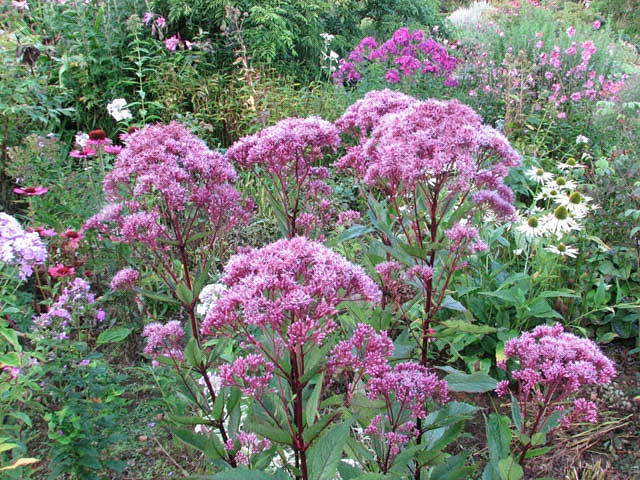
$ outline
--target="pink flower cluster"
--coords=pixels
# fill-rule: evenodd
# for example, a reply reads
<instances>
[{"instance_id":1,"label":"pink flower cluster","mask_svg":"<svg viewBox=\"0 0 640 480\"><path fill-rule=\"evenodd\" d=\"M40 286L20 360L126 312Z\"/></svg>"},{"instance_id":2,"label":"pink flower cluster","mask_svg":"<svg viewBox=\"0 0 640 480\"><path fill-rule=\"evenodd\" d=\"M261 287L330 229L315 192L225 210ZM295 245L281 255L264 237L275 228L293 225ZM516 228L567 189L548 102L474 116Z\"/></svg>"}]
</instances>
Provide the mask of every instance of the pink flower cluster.
<instances>
[{"instance_id":1,"label":"pink flower cluster","mask_svg":"<svg viewBox=\"0 0 640 480\"><path fill-rule=\"evenodd\" d=\"M267 438L259 439L255 433L251 432L245 432L241 431L236 434L235 439L229 439L225 446L225 450L232 452L234 452L234 458L238 465L250 466L250 457L262 451L267 450L271 447L271 443Z\"/></svg>"},{"instance_id":2,"label":"pink flower cluster","mask_svg":"<svg viewBox=\"0 0 640 480\"><path fill-rule=\"evenodd\" d=\"M333 205L329 198L332 191L326 181L330 175L329 170L321 164L325 151L335 151L340 144L340 138L334 125L318 117L288 118L255 134L241 138L227 150L226 158L239 164L243 167L258 170L270 180L278 208L283 208L287 223L287 236L292 237L298 235L310 236L326 224L334 213Z\"/></svg>"},{"instance_id":3,"label":"pink flower cluster","mask_svg":"<svg viewBox=\"0 0 640 480\"><path fill-rule=\"evenodd\" d=\"M132 268L125 268L120 270L115 274L110 283L110 288L113 290L128 290L133 291L140 275L138 271Z\"/></svg>"},{"instance_id":4,"label":"pink flower cluster","mask_svg":"<svg viewBox=\"0 0 640 480\"><path fill-rule=\"evenodd\" d=\"M284 239L232 257L226 266L221 282L229 288L222 293L204 319L202 330L204 334L232 336L244 335L246 343L254 341L255 327L271 336L277 349L304 349L311 345L322 345L325 338L338 327L333 319L337 312L337 306L344 301L360 301L377 302L380 298L380 292L374 281L367 276L363 268L349 262L323 245L303 237L297 237L290 239Z\"/></svg>"},{"instance_id":5,"label":"pink flower cluster","mask_svg":"<svg viewBox=\"0 0 640 480\"><path fill-rule=\"evenodd\" d=\"M519 368L511 371L511 375L518 383L517 397L522 406L529 404L534 405L542 405L548 410L559 409L564 411L564 401L587 385L608 385L617 374L613 362L607 358L593 341L565 332L561 323L554 326L538 326L531 332L525 332L519 337L506 342L504 352L507 359L518 360ZM582 398L573 402L576 408L564 418L565 423L570 419L575 421L578 413L582 413L585 420L595 421L596 406ZM501 396L510 394L508 380L498 384L497 393ZM502 368L506 368L506 363L501 363Z\"/></svg>"},{"instance_id":6,"label":"pink flower cluster","mask_svg":"<svg viewBox=\"0 0 640 480\"><path fill-rule=\"evenodd\" d=\"M141 243L156 250L168 249L169 244L184 243L187 239L175 237L194 233L194 225L205 225L213 237L224 233L236 225L247 221L250 214L250 205L242 200L241 196L232 185L237 175L230 163L220 154L209 149L205 143L176 122L166 125L151 125L128 135L126 147L118 155L113 169L104 179L104 190L107 200L111 202L87 222L84 228L95 228L117 240L129 243Z\"/></svg>"},{"instance_id":7,"label":"pink flower cluster","mask_svg":"<svg viewBox=\"0 0 640 480\"><path fill-rule=\"evenodd\" d=\"M350 54L347 60L343 59L339 61L339 68L333 75L335 80L341 83L354 82L360 80L369 62L380 63L388 67L385 77L388 83L399 83L402 78L414 78L419 74L443 77L445 86L456 86L457 82L452 76L457 64L457 59L449 54L446 48L432 38L426 38L424 32L419 29L412 31L403 26L395 32L390 39L379 45L373 37L364 37L360 43Z\"/></svg>"},{"instance_id":8,"label":"pink flower cluster","mask_svg":"<svg viewBox=\"0 0 640 480\"><path fill-rule=\"evenodd\" d=\"M152 363L155 367L160 363L155 359L159 356L163 356L168 357L178 362L183 360L184 358L181 340L184 334L181 324L178 320L172 320L163 325L158 322L149 323L143 328L142 336L147 338L147 343L143 352L149 355L154 359Z\"/></svg>"},{"instance_id":9,"label":"pink flower cluster","mask_svg":"<svg viewBox=\"0 0 640 480\"><path fill-rule=\"evenodd\" d=\"M515 213L512 191L503 183L510 167L519 165L520 157L502 134L483 124L481 118L470 108L456 101L418 100L386 90L368 93L363 100L352 105L336 123L343 132L360 131L360 145L348 149L347 154L336 163L337 168L353 170L367 184L381 191L388 197L397 197L428 185L432 192L447 191L449 195L472 192L472 198L479 205L490 208L501 218L509 218ZM366 131L370 131L368 138L364 137Z\"/></svg>"},{"instance_id":10,"label":"pink flower cluster","mask_svg":"<svg viewBox=\"0 0 640 480\"><path fill-rule=\"evenodd\" d=\"M356 389L363 385L367 396L371 400L384 399L385 413L374 417L363 432L371 438L377 457L377 461L383 472L388 471L399 453L418 433L415 420L425 418L427 414L427 401L434 400L445 404L448 400L448 385L425 367L415 362L404 362L391 366L387 360L393 353L393 344L385 332L376 333L371 326L359 323L351 339L340 341L331 353L327 372L332 375L340 374L347 376L347 402L351 399Z\"/></svg>"},{"instance_id":11,"label":"pink flower cluster","mask_svg":"<svg viewBox=\"0 0 640 480\"><path fill-rule=\"evenodd\" d=\"M13 217L3 212L0 212L0 261L10 265L18 267L18 276L23 280L30 276L33 272L33 265L42 264L47 260L47 249L37 232L25 232L17 220Z\"/></svg>"},{"instance_id":12,"label":"pink flower cluster","mask_svg":"<svg viewBox=\"0 0 640 480\"><path fill-rule=\"evenodd\" d=\"M546 47L542 32L538 32L531 42L532 48L526 51L514 52L509 49L501 65L497 65L487 59L487 54L477 47L469 51L470 61L474 66L468 78L472 86L473 95L480 93L490 97L499 96L506 98L508 104L520 109L524 104L535 111L550 106L555 110L558 118L565 118L572 105L584 105L600 100L615 100L625 83L625 76L610 79L595 69L594 60L597 48L593 40L572 40L577 31L572 26L566 29L563 47L557 43L556 37L551 48Z\"/></svg>"}]
</instances>

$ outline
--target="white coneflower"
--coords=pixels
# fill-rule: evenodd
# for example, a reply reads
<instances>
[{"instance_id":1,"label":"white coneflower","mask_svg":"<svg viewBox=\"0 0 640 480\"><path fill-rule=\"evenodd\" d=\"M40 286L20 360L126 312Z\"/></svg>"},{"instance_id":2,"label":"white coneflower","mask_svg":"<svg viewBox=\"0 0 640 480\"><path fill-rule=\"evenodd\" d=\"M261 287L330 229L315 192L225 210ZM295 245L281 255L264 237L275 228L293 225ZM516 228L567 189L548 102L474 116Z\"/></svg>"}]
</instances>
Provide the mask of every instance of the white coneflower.
<instances>
[{"instance_id":1,"label":"white coneflower","mask_svg":"<svg viewBox=\"0 0 640 480\"><path fill-rule=\"evenodd\" d=\"M559 169L564 171L568 171L576 169L585 168L585 165L577 162L575 158L571 157L564 162L560 162L556 165Z\"/></svg>"},{"instance_id":2,"label":"white coneflower","mask_svg":"<svg viewBox=\"0 0 640 480\"><path fill-rule=\"evenodd\" d=\"M585 196L577 191L572 191L571 193L567 193L556 197L556 201L558 204L566 207L569 213L578 218L582 218L586 216L590 209L589 202L592 197Z\"/></svg>"},{"instance_id":3,"label":"white coneflower","mask_svg":"<svg viewBox=\"0 0 640 480\"><path fill-rule=\"evenodd\" d=\"M559 192L563 192L569 190L575 190L578 186L576 182L570 179L564 178L566 177L559 176L545 184L545 188L546 187L556 190Z\"/></svg>"},{"instance_id":4,"label":"white coneflower","mask_svg":"<svg viewBox=\"0 0 640 480\"><path fill-rule=\"evenodd\" d=\"M554 174L550 172L545 171L542 167L532 167L524 172L527 177L532 180L539 184L544 184L554 179Z\"/></svg>"},{"instance_id":5,"label":"white coneflower","mask_svg":"<svg viewBox=\"0 0 640 480\"><path fill-rule=\"evenodd\" d=\"M544 186L541 190L535 197L535 202L542 201L551 201L555 202L557 196L561 195L561 191L554 187L548 186Z\"/></svg>"},{"instance_id":6,"label":"white coneflower","mask_svg":"<svg viewBox=\"0 0 640 480\"><path fill-rule=\"evenodd\" d=\"M553 212L544 216L539 220L547 231L554 234L559 238L565 233L572 231L582 230L582 226L573 218L569 214L567 207L563 205L559 205Z\"/></svg>"},{"instance_id":7,"label":"white coneflower","mask_svg":"<svg viewBox=\"0 0 640 480\"><path fill-rule=\"evenodd\" d=\"M524 235L528 239L544 236L546 232L538 217L534 215L532 215L527 218L523 218L521 222L516 226L516 230Z\"/></svg>"},{"instance_id":8,"label":"white coneflower","mask_svg":"<svg viewBox=\"0 0 640 480\"><path fill-rule=\"evenodd\" d=\"M547 250L555 254L563 256L572 258L576 258L579 254L579 250L575 247L561 243L557 245L552 245L545 248Z\"/></svg>"},{"instance_id":9,"label":"white coneflower","mask_svg":"<svg viewBox=\"0 0 640 480\"><path fill-rule=\"evenodd\" d=\"M587 137L583 135L578 135L576 138L576 144L586 144L590 143L590 139Z\"/></svg>"}]
</instances>

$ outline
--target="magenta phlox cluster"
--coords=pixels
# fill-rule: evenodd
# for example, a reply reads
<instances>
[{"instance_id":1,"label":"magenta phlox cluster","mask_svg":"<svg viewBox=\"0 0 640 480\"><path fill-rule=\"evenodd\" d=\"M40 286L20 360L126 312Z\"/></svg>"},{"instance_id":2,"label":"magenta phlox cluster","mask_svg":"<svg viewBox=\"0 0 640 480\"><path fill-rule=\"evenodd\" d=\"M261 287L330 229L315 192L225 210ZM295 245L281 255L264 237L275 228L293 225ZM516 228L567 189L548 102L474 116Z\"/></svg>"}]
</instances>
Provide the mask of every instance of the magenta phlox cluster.
<instances>
[{"instance_id":1,"label":"magenta phlox cluster","mask_svg":"<svg viewBox=\"0 0 640 480\"><path fill-rule=\"evenodd\" d=\"M349 55L347 59L340 59L338 70L332 75L338 83L351 83L360 80L365 70L370 63L378 63L388 67L384 78L390 83L399 83L402 78L414 78L421 74L443 77L445 86L456 86L457 82L452 75L458 63L457 58L449 54L445 46L430 38L426 39L423 31L419 29L412 31L405 27L401 27L387 40L380 45L373 37L364 37L360 43Z\"/></svg>"},{"instance_id":2,"label":"magenta phlox cluster","mask_svg":"<svg viewBox=\"0 0 640 480\"><path fill-rule=\"evenodd\" d=\"M181 323L177 320L172 320L164 324L157 322L153 322L146 325L143 330L142 335L148 340L144 349L144 353L152 357L154 366L158 366L159 362L155 360L158 356L162 356L170 358L175 361L180 362L184 359L182 340L184 333Z\"/></svg>"},{"instance_id":3,"label":"magenta phlox cluster","mask_svg":"<svg viewBox=\"0 0 640 480\"><path fill-rule=\"evenodd\" d=\"M336 324L333 320L339 304L344 301L357 300L376 302L380 300L380 292L374 281L368 277L362 267L351 263L321 244L302 237L280 240L259 249L255 249L232 257L226 266L221 281L227 288L220 296L205 317L202 328L204 334L235 336L244 332L253 332L255 327L276 337L280 347L295 348L304 345L322 345L326 336L335 330Z\"/></svg>"},{"instance_id":4,"label":"magenta phlox cluster","mask_svg":"<svg viewBox=\"0 0 640 480\"><path fill-rule=\"evenodd\" d=\"M287 235L291 237L297 235L310 236L311 232L325 225L333 214L333 204L328 198L333 191L326 181L331 175L326 167L319 165L325 153L336 151L341 141L336 127L331 123L318 117L307 118L287 118L255 134L244 137L235 142L226 152L226 158L245 168L257 170L272 181L270 187L287 218Z\"/></svg>"},{"instance_id":5,"label":"magenta phlox cluster","mask_svg":"<svg viewBox=\"0 0 640 480\"><path fill-rule=\"evenodd\" d=\"M205 218L213 235L224 232L236 225L246 222L249 218L251 206L247 204L233 186L236 176L233 166L219 153L210 150L202 140L189 132L180 124L173 122L167 125L150 125L127 136L126 147L119 153L112 171L104 179L104 190L107 201L111 202L100 213L89 220L84 228L96 228L116 239L129 243L139 242L154 248L160 248L163 243L184 239L176 237L181 222L186 223L182 227L190 228L197 217Z\"/></svg>"},{"instance_id":6,"label":"magenta phlox cluster","mask_svg":"<svg viewBox=\"0 0 640 480\"><path fill-rule=\"evenodd\" d=\"M33 265L42 264L47 260L47 249L37 232L25 232L17 220L13 217L3 212L0 212L0 260L6 264L18 267L18 276L23 280L30 276L33 272Z\"/></svg>"},{"instance_id":7,"label":"magenta phlox cluster","mask_svg":"<svg viewBox=\"0 0 640 480\"><path fill-rule=\"evenodd\" d=\"M518 383L517 398L523 403L530 402L540 402L548 406L562 407L565 400L586 385L608 385L616 375L615 367L612 361L604 355L595 342L585 338L581 338L565 331L561 323L554 326L538 326L533 331L523 333L520 337L506 341L504 353L507 359L517 360L519 369L511 370L511 375ZM587 420L595 419L595 405L583 399L576 403L573 415L579 412L583 412ZM501 396L510 394L508 381L502 381L498 387L497 392Z\"/></svg>"},{"instance_id":8,"label":"magenta phlox cluster","mask_svg":"<svg viewBox=\"0 0 640 480\"><path fill-rule=\"evenodd\" d=\"M71 328L79 323L90 326L103 322L106 315L104 311L95 307L95 297L88 282L80 278L74 278L69 284L65 286L62 292L43 315L34 316L31 328L36 337L61 340L68 339Z\"/></svg>"}]
</instances>

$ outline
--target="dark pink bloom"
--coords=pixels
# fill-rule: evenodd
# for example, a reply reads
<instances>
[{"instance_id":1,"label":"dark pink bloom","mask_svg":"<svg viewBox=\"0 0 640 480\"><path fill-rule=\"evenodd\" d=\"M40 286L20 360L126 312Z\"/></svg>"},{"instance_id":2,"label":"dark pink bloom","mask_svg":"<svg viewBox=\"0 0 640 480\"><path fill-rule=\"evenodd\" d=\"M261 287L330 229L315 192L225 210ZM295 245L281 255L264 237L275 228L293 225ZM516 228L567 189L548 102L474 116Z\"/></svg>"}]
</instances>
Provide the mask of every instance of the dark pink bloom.
<instances>
[{"instance_id":1,"label":"dark pink bloom","mask_svg":"<svg viewBox=\"0 0 640 480\"><path fill-rule=\"evenodd\" d=\"M63 233L59 235L73 248L78 248L80 242L84 237L84 233L76 231L72 229L68 229Z\"/></svg>"},{"instance_id":2,"label":"dark pink bloom","mask_svg":"<svg viewBox=\"0 0 640 480\"><path fill-rule=\"evenodd\" d=\"M69 157L70 156L74 158L87 158L96 155L96 151L92 148L91 148L87 146L85 147L84 147L79 150L74 150L69 153Z\"/></svg>"},{"instance_id":3,"label":"dark pink bloom","mask_svg":"<svg viewBox=\"0 0 640 480\"><path fill-rule=\"evenodd\" d=\"M40 196L45 194L48 192L48 188L41 186L16 188L13 189L14 193L22 195L31 196Z\"/></svg>"},{"instance_id":4,"label":"dark pink bloom","mask_svg":"<svg viewBox=\"0 0 640 480\"><path fill-rule=\"evenodd\" d=\"M113 155L117 155L122 151L123 147L118 145L105 145L103 148L105 153L111 154Z\"/></svg>"},{"instance_id":5,"label":"dark pink bloom","mask_svg":"<svg viewBox=\"0 0 640 480\"><path fill-rule=\"evenodd\" d=\"M48 273L53 277L60 277L73 276L75 273L75 269L72 267L67 267L62 264L59 264L55 266L48 269Z\"/></svg>"}]
</instances>

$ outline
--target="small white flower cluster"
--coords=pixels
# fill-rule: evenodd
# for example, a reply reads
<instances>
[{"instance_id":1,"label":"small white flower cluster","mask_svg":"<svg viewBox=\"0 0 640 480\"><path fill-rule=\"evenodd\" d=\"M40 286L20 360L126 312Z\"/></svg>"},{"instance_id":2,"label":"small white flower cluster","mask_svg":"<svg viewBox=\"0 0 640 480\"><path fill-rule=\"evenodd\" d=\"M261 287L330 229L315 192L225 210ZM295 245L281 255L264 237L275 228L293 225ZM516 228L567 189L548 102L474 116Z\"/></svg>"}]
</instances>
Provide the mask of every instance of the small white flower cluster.
<instances>
[{"instance_id":1,"label":"small white flower cluster","mask_svg":"<svg viewBox=\"0 0 640 480\"><path fill-rule=\"evenodd\" d=\"M205 286L202 290L199 296L200 303L197 304L196 309L196 313L204 317L207 313L213 306L215 303L228 289L225 285L218 283L214 283Z\"/></svg>"},{"instance_id":2,"label":"small white flower cluster","mask_svg":"<svg viewBox=\"0 0 640 480\"><path fill-rule=\"evenodd\" d=\"M336 51L330 50L330 45L336 36L324 32L320 34L324 42L323 49L321 53L322 61L322 68L327 69L331 73L335 72L338 65L339 55Z\"/></svg>"},{"instance_id":3,"label":"small white flower cluster","mask_svg":"<svg viewBox=\"0 0 640 480\"><path fill-rule=\"evenodd\" d=\"M116 98L110 103L106 107L108 112L116 121L120 121L133 118L130 111L127 107L127 101L123 98Z\"/></svg>"},{"instance_id":4,"label":"small white flower cluster","mask_svg":"<svg viewBox=\"0 0 640 480\"><path fill-rule=\"evenodd\" d=\"M591 203L591 198L581 193L579 183L571 177L582 172L586 165L577 162L574 158L569 158L557 164L558 173L554 173L537 166L533 166L524 172L526 177L534 184L533 191L533 204L524 212L520 214L520 220L515 229L527 245L539 240L546 244L545 249L550 252L566 257L577 258L579 250L569 244L569 236L583 229L581 221L597 206ZM580 136L576 143L588 143L588 138Z\"/></svg>"}]
</instances>

